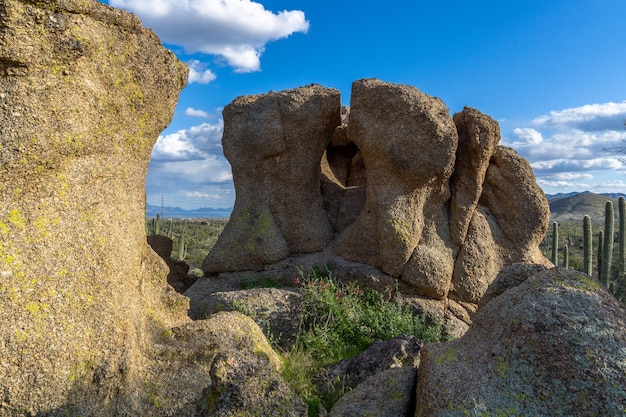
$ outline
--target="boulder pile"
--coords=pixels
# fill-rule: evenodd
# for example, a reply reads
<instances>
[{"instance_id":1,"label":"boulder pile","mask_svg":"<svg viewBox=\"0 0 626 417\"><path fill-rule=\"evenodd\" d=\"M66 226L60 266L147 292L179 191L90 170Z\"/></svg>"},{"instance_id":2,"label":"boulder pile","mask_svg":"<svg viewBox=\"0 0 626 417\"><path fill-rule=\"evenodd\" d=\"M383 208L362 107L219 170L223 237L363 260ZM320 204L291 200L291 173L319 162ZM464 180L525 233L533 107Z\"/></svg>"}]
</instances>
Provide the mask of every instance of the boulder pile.
<instances>
[{"instance_id":1,"label":"boulder pile","mask_svg":"<svg viewBox=\"0 0 626 417\"><path fill-rule=\"evenodd\" d=\"M350 109L342 107L339 91L314 84L287 91L237 98L224 109L224 152L232 166L237 198L230 221L202 266L206 276L235 271L277 270L283 267L286 259L293 266L307 261L302 256L319 253L324 263L361 265L365 276L372 267L386 277L399 280L405 293L441 301L440 316L467 323L481 297L502 267L517 262L549 263L537 248L549 224L549 206L527 162L510 149L499 145L499 126L493 119L469 107L451 117L443 101L425 94L414 87L387 83L372 78L353 82Z\"/></svg>"}]
</instances>

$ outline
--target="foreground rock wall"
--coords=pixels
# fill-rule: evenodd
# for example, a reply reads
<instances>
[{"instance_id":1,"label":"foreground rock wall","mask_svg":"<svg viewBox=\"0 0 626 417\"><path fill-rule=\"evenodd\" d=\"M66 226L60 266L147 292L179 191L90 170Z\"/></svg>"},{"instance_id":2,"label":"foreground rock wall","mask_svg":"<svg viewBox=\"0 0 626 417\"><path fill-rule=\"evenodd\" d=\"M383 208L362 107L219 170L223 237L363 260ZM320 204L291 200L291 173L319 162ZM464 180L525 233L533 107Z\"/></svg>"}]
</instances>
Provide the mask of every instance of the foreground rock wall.
<instances>
[{"instance_id":1,"label":"foreground rock wall","mask_svg":"<svg viewBox=\"0 0 626 417\"><path fill-rule=\"evenodd\" d=\"M7 0L0 2L0 340L0 415L44 414L73 403L98 409L133 409L132 402L142 398L130 392L143 384L139 370L143 360L140 349L150 341L150 328L185 320L186 302L166 286L166 266L146 245L144 225L145 178L152 146L171 119L179 93L186 82L187 69L135 17L92 0L35 1ZM95 410L83 411L84 415L99 415Z\"/></svg>"},{"instance_id":2,"label":"foreground rock wall","mask_svg":"<svg viewBox=\"0 0 626 417\"><path fill-rule=\"evenodd\" d=\"M451 117L441 100L428 96L412 86L392 84L373 79L353 82L350 110L342 109L337 91L319 86L308 86L282 92L236 99L224 111L224 150L233 168L237 200L230 222L205 260L203 268L206 275L226 272L283 268L276 262L291 258L296 265L304 254L319 253L324 261L337 264L347 261L375 268L387 277L399 279L404 292L439 300L458 318L467 323L479 300L502 267L517 262L549 263L537 249L549 223L549 207L528 163L510 149L498 145L500 138L498 122L474 109L467 108Z\"/></svg>"}]
</instances>

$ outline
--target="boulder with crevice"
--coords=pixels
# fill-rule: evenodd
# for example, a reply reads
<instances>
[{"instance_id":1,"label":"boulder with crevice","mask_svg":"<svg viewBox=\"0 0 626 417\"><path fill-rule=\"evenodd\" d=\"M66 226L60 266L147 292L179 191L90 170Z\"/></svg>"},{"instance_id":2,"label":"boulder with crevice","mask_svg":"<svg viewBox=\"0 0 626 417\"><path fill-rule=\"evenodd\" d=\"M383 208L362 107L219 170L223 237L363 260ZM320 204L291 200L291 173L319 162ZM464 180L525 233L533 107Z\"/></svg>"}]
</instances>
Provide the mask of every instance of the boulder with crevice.
<instances>
[{"instance_id":1,"label":"boulder with crevice","mask_svg":"<svg viewBox=\"0 0 626 417\"><path fill-rule=\"evenodd\" d=\"M350 108L342 107L337 91L315 86L236 99L224 112L224 149L232 164L237 198L230 222L202 264L206 277L234 271L261 271L280 274L286 262L294 262L317 253L325 262L321 265L350 263L363 265L360 280L366 282L370 276L384 276L383 281L397 281L403 294L439 300L445 305L455 307L444 312L450 334L461 334L486 290L502 268L518 261L550 265L537 248L549 224L549 207L528 163L511 149L499 145L499 125L490 117L469 106L452 117L443 102L411 86L388 83L371 78L353 82ZM369 267L379 271L372 275L366 271ZM301 108L310 110L301 117Z\"/></svg>"},{"instance_id":2,"label":"boulder with crevice","mask_svg":"<svg viewBox=\"0 0 626 417\"><path fill-rule=\"evenodd\" d=\"M265 265L277 262L292 254L310 253L323 250L333 237L333 231L329 218L324 210L320 187L321 179L320 161L340 120L340 98L338 90L312 85L292 90L262 95L239 97L224 108L224 125L223 144L225 156L231 164L237 195L231 218L224 231L203 263L204 273L213 273L261 268Z\"/></svg>"}]
</instances>

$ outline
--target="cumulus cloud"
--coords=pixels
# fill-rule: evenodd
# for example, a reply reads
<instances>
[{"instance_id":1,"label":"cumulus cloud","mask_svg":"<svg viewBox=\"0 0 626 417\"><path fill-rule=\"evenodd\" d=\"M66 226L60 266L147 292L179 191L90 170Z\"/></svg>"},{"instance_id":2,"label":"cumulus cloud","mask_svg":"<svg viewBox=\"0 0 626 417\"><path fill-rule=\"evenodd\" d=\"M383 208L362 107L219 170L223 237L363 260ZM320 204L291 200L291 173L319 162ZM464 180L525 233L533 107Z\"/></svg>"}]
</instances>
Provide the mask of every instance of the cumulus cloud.
<instances>
[{"instance_id":1,"label":"cumulus cloud","mask_svg":"<svg viewBox=\"0 0 626 417\"><path fill-rule=\"evenodd\" d=\"M575 129L585 131L598 131L622 129L624 121L626 118L626 100L618 103L612 102L597 104L590 104L579 107L565 109L557 111L551 111L548 115L543 115L533 120L533 125L551 127L566 129Z\"/></svg>"},{"instance_id":2,"label":"cumulus cloud","mask_svg":"<svg viewBox=\"0 0 626 417\"><path fill-rule=\"evenodd\" d=\"M581 173L576 173L567 172L563 173L558 173L552 176L555 180L567 181L584 179L585 180L590 180L594 178L595 177L591 174Z\"/></svg>"},{"instance_id":3,"label":"cumulus cloud","mask_svg":"<svg viewBox=\"0 0 626 417\"><path fill-rule=\"evenodd\" d=\"M216 75L209 69L206 68L206 64L198 60L191 60L187 62L189 69L188 84L196 83L203 84L207 84L216 79Z\"/></svg>"},{"instance_id":4,"label":"cumulus cloud","mask_svg":"<svg viewBox=\"0 0 626 417\"><path fill-rule=\"evenodd\" d=\"M617 158L606 157L604 158L595 158L587 160L573 159L558 159L547 161L543 161L531 163L532 168L538 173L542 174L547 173L559 173L564 174L574 172L580 172L596 170L617 170L624 166Z\"/></svg>"},{"instance_id":5,"label":"cumulus cloud","mask_svg":"<svg viewBox=\"0 0 626 417\"><path fill-rule=\"evenodd\" d=\"M221 119L215 123L205 123L159 137L153 149L147 181L147 190L149 195L166 195L167 204L175 204L183 206L196 206L201 203L206 203L213 207L232 207L234 200L234 189L231 168L223 153L221 142L223 123Z\"/></svg>"},{"instance_id":6,"label":"cumulus cloud","mask_svg":"<svg viewBox=\"0 0 626 417\"><path fill-rule=\"evenodd\" d=\"M221 138L223 130L223 122L221 119L215 124L205 123L186 129L180 130L174 133L159 137L152 151L152 161L167 162L205 160L210 157L223 157L223 153L221 143Z\"/></svg>"},{"instance_id":7,"label":"cumulus cloud","mask_svg":"<svg viewBox=\"0 0 626 417\"><path fill-rule=\"evenodd\" d=\"M539 144L543 142L543 138L541 133L535 129L529 128L517 128L512 132L522 141L526 144L534 145Z\"/></svg>"},{"instance_id":8,"label":"cumulus cloud","mask_svg":"<svg viewBox=\"0 0 626 417\"><path fill-rule=\"evenodd\" d=\"M189 116L196 117L204 118L208 118L210 117L207 111L195 109L191 107L187 107L189 108L185 109L185 114Z\"/></svg>"},{"instance_id":9,"label":"cumulus cloud","mask_svg":"<svg viewBox=\"0 0 626 417\"><path fill-rule=\"evenodd\" d=\"M581 191L589 189L596 190L607 189L605 178L624 176L624 163L616 148L624 148L626 140L626 131L623 124L626 117L626 101L619 103L592 104L579 107L552 111L531 121L528 126L521 126L513 129L511 137L502 139L502 143L515 149L519 154L530 162L540 185L546 190L555 189L562 191Z\"/></svg>"},{"instance_id":10,"label":"cumulus cloud","mask_svg":"<svg viewBox=\"0 0 626 417\"><path fill-rule=\"evenodd\" d=\"M181 46L189 53L202 53L221 56L238 72L250 72L260 70L260 57L264 50L265 45L269 42L287 37L296 32L307 33L309 26L303 11L296 10L274 13L265 9L264 5L248 0L109 0L110 5L132 11L140 17L145 25L153 29L165 42Z\"/></svg>"}]
</instances>

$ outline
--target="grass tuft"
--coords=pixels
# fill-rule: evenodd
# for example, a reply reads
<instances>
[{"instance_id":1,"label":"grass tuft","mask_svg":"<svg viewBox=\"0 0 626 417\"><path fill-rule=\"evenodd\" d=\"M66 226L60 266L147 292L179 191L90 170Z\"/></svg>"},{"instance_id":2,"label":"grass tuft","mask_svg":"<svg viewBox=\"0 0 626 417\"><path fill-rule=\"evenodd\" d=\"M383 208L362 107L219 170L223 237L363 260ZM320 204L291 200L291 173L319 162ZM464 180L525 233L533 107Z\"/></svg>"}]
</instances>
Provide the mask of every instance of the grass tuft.
<instances>
[{"instance_id":1,"label":"grass tuft","mask_svg":"<svg viewBox=\"0 0 626 417\"><path fill-rule=\"evenodd\" d=\"M410 306L403 302L402 297L398 292L393 297L391 290L384 294L371 290L363 291L355 284L343 284L334 279L331 272L327 269L313 268L307 276L295 279L303 296L303 304L300 315L301 326L295 343L290 351L283 353L283 377L290 384L309 406L309 416L318 416L322 407L330 410L334 404L345 392L346 388L342 381L337 381L328 389L323 390L314 383L315 377L323 367L352 357L363 352L376 340L388 340L401 335L413 335L425 341L436 342L442 339L442 324L429 325L423 316L414 314Z\"/></svg>"}]
</instances>

